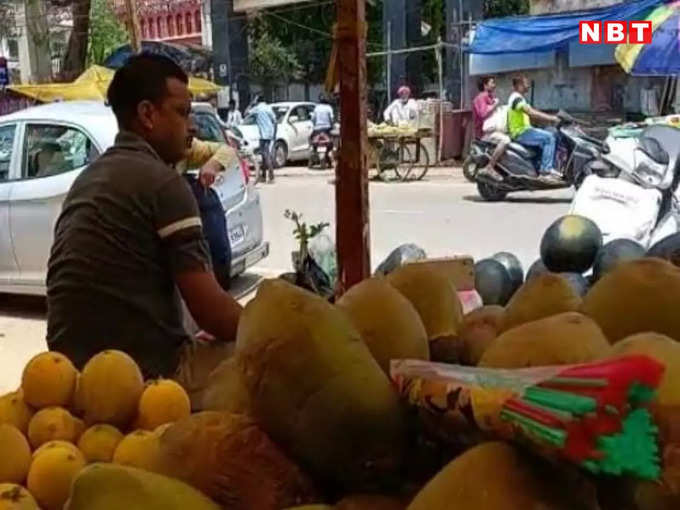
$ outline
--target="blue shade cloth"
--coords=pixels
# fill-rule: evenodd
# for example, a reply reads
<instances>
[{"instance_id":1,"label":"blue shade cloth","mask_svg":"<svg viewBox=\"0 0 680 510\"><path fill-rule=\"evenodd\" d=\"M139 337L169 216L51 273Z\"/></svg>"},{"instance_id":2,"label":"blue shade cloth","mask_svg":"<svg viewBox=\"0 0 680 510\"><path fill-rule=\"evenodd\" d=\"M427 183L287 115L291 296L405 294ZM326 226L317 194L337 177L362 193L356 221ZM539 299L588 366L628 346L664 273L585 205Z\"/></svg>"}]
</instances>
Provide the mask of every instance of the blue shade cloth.
<instances>
[{"instance_id":1,"label":"blue shade cloth","mask_svg":"<svg viewBox=\"0 0 680 510\"><path fill-rule=\"evenodd\" d=\"M654 31L652 43L644 46L635 62L631 71L633 75L663 76L680 74L680 45L679 41L680 13L673 15Z\"/></svg>"},{"instance_id":2,"label":"blue shade cloth","mask_svg":"<svg viewBox=\"0 0 680 510\"><path fill-rule=\"evenodd\" d=\"M643 20L652 10L665 2L661 0L636 0L605 8L552 15L534 16L523 16L486 20L478 25L472 44L467 47L467 51L474 54L488 54L523 53L544 52L564 47L572 41L579 39L579 21L634 20Z\"/></svg>"}]
</instances>

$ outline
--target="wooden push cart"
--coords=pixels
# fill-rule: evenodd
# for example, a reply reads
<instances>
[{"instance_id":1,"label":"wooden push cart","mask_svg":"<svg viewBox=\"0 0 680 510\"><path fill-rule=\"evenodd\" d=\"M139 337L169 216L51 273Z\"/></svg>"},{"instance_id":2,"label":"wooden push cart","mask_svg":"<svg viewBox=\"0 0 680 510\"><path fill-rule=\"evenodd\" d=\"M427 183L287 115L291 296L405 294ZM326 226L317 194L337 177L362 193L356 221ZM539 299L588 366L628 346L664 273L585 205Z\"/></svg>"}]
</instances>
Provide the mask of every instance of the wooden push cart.
<instances>
[{"instance_id":1,"label":"wooden push cart","mask_svg":"<svg viewBox=\"0 0 680 510\"><path fill-rule=\"evenodd\" d=\"M432 137L432 131L428 129L415 130L411 133L405 134L394 132L369 129L369 168L377 168L377 178L384 180L413 181L423 179L429 170L430 164L430 154L423 143L423 139Z\"/></svg>"}]
</instances>

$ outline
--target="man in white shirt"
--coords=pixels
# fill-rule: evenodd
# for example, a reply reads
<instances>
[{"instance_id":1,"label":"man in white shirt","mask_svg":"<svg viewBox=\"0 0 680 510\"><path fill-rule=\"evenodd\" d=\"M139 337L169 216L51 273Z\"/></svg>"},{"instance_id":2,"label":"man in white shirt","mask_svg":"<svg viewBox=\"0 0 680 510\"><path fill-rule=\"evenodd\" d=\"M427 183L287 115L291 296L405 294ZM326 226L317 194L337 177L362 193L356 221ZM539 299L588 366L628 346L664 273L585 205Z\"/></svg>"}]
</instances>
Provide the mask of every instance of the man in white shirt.
<instances>
[{"instance_id":1,"label":"man in white shirt","mask_svg":"<svg viewBox=\"0 0 680 510\"><path fill-rule=\"evenodd\" d=\"M401 86L397 92L398 98L390 104L384 113L384 120L388 123L397 126L414 123L417 119L417 112L418 108L415 100L411 98L411 92L410 88L406 86Z\"/></svg>"},{"instance_id":2,"label":"man in white shirt","mask_svg":"<svg viewBox=\"0 0 680 510\"><path fill-rule=\"evenodd\" d=\"M335 121L333 109L324 93L319 96L319 104L317 104L311 116L313 124L313 131L310 137L310 145L315 156L318 150L318 144L313 143L315 138L321 134L325 134L324 139L326 147L325 157L327 166L332 166L331 155L333 148L333 141L331 137L331 133Z\"/></svg>"},{"instance_id":3,"label":"man in white shirt","mask_svg":"<svg viewBox=\"0 0 680 510\"><path fill-rule=\"evenodd\" d=\"M237 126L243 123L243 118L240 112L236 106L235 100L230 100L229 105L227 116L226 125L229 128Z\"/></svg>"}]
</instances>

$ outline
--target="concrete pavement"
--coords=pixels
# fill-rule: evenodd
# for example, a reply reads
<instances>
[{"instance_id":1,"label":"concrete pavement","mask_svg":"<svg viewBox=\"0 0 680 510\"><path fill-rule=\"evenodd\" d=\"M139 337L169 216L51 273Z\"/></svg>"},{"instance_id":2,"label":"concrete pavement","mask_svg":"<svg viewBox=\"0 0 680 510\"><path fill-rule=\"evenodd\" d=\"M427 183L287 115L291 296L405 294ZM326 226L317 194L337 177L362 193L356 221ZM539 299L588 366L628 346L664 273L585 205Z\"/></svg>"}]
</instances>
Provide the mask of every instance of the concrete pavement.
<instances>
[{"instance_id":1,"label":"concrete pavement","mask_svg":"<svg viewBox=\"0 0 680 510\"><path fill-rule=\"evenodd\" d=\"M572 191L565 191L510 195L506 202L488 203L479 200L475 186L464 180L458 168L433 169L423 181L404 183L370 182L372 263L374 268L399 244L411 242L423 247L431 257L466 254L478 259L506 250L516 253L526 268L537 258L541 236L549 224L568 210ZM262 277L274 277L291 270L290 253L296 249L292 222L284 218L284 210L291 209L303 214L307 224L325 221L332 223L328 233L335 238L335 211L334 188L329 182L333 176L332 172L316 172L301 168L288 168L278 171L278 181L274 185L258 184L262 200L265 235L271 246L271 255L234 284L233 294L245 302L250 298ZM45 349L45 305L43 299L28 298L0 295L0 394L15 389L19 383L22 368L31 356Z\"/></svg>"}]
</instances>

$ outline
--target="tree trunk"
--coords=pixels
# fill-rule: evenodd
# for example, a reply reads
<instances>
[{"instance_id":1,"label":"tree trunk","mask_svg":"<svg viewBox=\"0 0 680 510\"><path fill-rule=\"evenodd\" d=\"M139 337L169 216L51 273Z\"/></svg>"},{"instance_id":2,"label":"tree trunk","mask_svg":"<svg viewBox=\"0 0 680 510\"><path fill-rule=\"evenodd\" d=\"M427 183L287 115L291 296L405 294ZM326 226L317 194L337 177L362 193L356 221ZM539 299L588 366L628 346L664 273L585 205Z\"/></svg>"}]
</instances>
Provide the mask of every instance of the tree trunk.
<instances>
[{"instance_id":1,"label":"tree trunk","mask_svg":"<svg viewBox=\"0 0 680 510\"><path fill-rule=\"evenodd\" d=\"M72 4L73 28L69 38L67 50L63 62L61 76L64 81L71 81L78 77L85 69L89 36L91 0L74 0Z\"/></svg>"}]
</instances>

